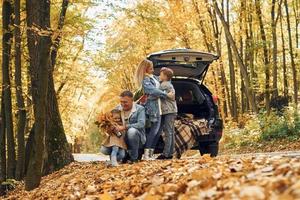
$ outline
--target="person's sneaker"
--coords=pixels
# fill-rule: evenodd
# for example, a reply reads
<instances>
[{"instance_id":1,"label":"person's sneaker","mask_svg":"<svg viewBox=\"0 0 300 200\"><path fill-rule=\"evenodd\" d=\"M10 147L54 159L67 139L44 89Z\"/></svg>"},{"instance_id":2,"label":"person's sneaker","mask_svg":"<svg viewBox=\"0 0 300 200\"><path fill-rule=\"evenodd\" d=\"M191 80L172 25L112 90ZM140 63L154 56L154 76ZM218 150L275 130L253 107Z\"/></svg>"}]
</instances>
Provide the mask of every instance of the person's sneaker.
<instances>
[{"instance_id":1,"label":"person's sneaker","mask_svg":"<svg viewBox=\"0 0 300 200\"><path fill-rule=\"evenodd\" d=\"M172 156L168 157L166 157L166 156L162 154L160 155L155 159L162 160L172 159Z\"/></svg>"},{"instance_id":2,"label":"person's sneaker","mask_svg":"<svg viewBox=\"0 0 300 200\"><path fill-rule=\"evenodd\" d=\"M148 148L144 149L143 161L144 160L150 160L150 149L146 149Z\"/></svg>"},{"instance_id":3,"label":"person's sneaker","mask_svg":"<svg viewBox=\"0 0 300 200\"><path fill-rule=\"evenodd\" d=\"M115 156L111 156L111 165L114 167L119 165L117 159L117 157Z\"/></svg>"}]
</instances>

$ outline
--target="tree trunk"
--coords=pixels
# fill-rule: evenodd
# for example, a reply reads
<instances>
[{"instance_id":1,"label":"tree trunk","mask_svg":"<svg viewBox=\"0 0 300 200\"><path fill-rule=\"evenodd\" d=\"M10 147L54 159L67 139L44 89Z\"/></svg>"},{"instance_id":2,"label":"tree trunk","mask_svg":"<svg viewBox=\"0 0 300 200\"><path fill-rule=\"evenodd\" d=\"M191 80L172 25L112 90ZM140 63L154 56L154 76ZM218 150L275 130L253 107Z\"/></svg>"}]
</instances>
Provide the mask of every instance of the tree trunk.
<instances>
[{"instance_id":1,"label":"tree trunk","mask_svg":"<svg viewBox=\"0 0 300 200\"><path fill-rule=\"evenodd\" d=\"M6 134L5 125L5 113L3 97L3 93L2 91L1 100L1 110L0 127L0 184L4 181L6 180L6 141L5 132ZM0 185L0 197L4 192L4 187L3 189Z\"/></svg>"},{"instance_id":2,"label":"tree trunk","mask_svg":"<svg viewBox=\"0 0 300 200\"><path fill-rule=\"evenodd\" d=\"M228 39L227 35L225 35L227 48L228 60L229 69L230 79L230 88L231 106L231 114L232 118L236 121L238 120L237 106L236 89L235 83L236 81L235 75L234 64L232 55L232 51L230 45L229 39ZM230 31L230 25L229 27L230 22L229 13L229 0L227 0L226 3L226 18L229 31Z\"/></svg>"},{"instance_id":3,"label":"tree trunk","mask_svg":"<svg viewBox=\"0 0 300 200\"><path fill-rule=\"evenodd\" d=\"M286 61L285 44L283 28L283 24L282 19L283 17L281 12L280 15L280 26L281 32L282 48L282 58L283 74L283 93L284 97L288 97L288 88L287 71Z\"/></svg>"},{"instance_id":4,"label":"tree trunk","mask_svg":"<svg viewBox=\"0 0 300 200\"><path fill-rule=\"evenodd\" d=\"M245 85L243 81L241 79L241 110L243 114L249 110L249 104L246 91L245 89ZM247 75L248 73L247 64L246 53L244 53L244 44L242 35L240 33L239 38L240 47L239 45L240 58L244 58L244 64L246 72L247 70ZM242 25L243 21L241 20L243 19L241 16L239 26L241 31L243 29ZM242 75L240 72L240 76L242 79ZM243 7L244 7L243 3L242 6ZM250 78L249 79L250 81ZM254 92L253 93L254 95Z\"/></svg>"},{"instance_id":5,"label":"tree trunk","mask_svg":"<svg viewBox=\"0 0 300 200\"><path fill-rule=\"evenodd\" d=\"M247 36L249 43L249 51L248 49L249 57L249 68L250 72L251 82L254 88L256 88L257 82L257 75L254 63L255 52L254 51L254 45L253 28L253 22L252 7L252 3L250 2L248 14L247 21L249 28L249 33Z\"/></svg>"},{"instance_id":6,"label":"tree trunk","mask_svg":"<svg viewBox=\"0 0 300 200\"><path fill-rule=\"evenodd\" d=\"M72 154L72 153L66 138L63 125L59 111L58 104L54 87L53 76L50 72L48 77L49 81L47 97L48 101L47 106L47 129L45 141L46 141L46 145L47 153L44 165L43 174L48 174L56 170L60 169L74 160Z\"/></svg>"},{"instance_id":7,"label":"tree trunk","mask_svg":"<svg viewBox=\"0 0 300 200\"><path fill-rule=\"evenodd\" d=\"M294 85L293 99L296 106L298 102L298 95L297 78L297 74L296 67L294 59L293 48L292 41L291 28L289 14L287 0L284 0L284 4L286 13L287 23L288 34L289 50L290 57L291 61L291 65L293 78L293 87Z\"/></svg>"},{"instance_id":8,"label":"tree trunk","mask_svg":"<svg viewBox=\"0 0 300 200\"><path fill-rule=\"evenodd\" d=\"M222 55L221 48L221 34L219 30L216 13L214 11L213 14L208 6L207 7L207 11L209 12L209 16L210 16L213 33L215 46L212 45L214 44L208 43L210 44L206 44L208 51L214 51L216 50L218 55L220 56L219 63L217 69L219 80L221 84L221 97L220 99L222 103L221 107L222 107L221 111L224 118L228 117L228 106L230 109L230 102L228 82L227 83L224 67L222 58L221 53ZM200 17L200 11L198 10L199 19ZM205 0L206 4L208 4L207 0L206 2ZM202 32L203 34L206 32Z\"/></svg>"},{"instance_id":9,"label":"tree trunk","mask_svg":"<svg viewBox=\"0 0 300 200\"><path fill-rule=\"evenodd\" d=\"M300 48L299 37L300 21L300 1L298 0L294 0L293 3L293 7L295 19L295 28L296 32L295 34L296 44L296 48ZM295 57L298 57L297 50L295 53Z\"/></svg>"},{"instance_id":10,"label":"tree trunk","mask_svg":"<svg viewBox=\"0 0 300 200\"><path fill-rule=\"evenodd\" d=\"M271 12L271 16L272 22L271 21L272 33L272 39L273 43L272 54L273 74L272 72L273 77L273 81L272 96L273 99L276 99L278 95L277 77L278 76L277 70L278 72L277 61L277 38L276 29L277 21L275 17L275 6L276 0L272 0Z\"/></svg>"},{"instance_id":11,"label":"tree trunk","mask_svg":"<svg viewBox=\"0 0 300 200\"><path fill-rule=\"evenodd\" d=\"M265 104L267 113L270 113L270 68L269 70L270 64L268 54L267 41L264 26L262 19L262 14L261 9L260 0L255 0L255 3L256 13L258 17L260 29L261 38L263 45L264 64L265 66Z\"/></svg>"},{"instance_id":12,"label":"tree trunk","mask_svg":"<svg viewBox=\"0 0 300 200\"><path fill-rule=\"evenodd\" d=\"M210 52L214 51L213 43L210 39L209 41L209 37L207 37L207 33L205 29L204 19L203 19L201 15L201 11L199 9L198 2L196 0L192 0L193 6L197 14L199 20L199 24L198 26L202 34L203 40L203 41L205 44L207 51Z\"/></svg>"},{"instance_id":13,"label":"tree trunk","mask_svg":"<svg viewBox=\"0 0 300 200\"><path fill-rule=\"evenodd\" d=\"M42 174L44 147L44 140L46 129L46 111L47 101L48 79L48 73L50 61L51 36L50 25L50 1L46 0L26 0L27 22L28 30L27 28L28 46L30 61L30 67L31 81L32 95L34 110L35 124L32 151L30 152L28 168L25 179L25 190L31 190L39 186Z\"/></svg>"},{"instance_id":14,"label":"tree trunk","mask_svg":"<svg viewBox=\"0 0 300 200\"><path fill-rule=\"evenodd\" d=\"M222 100L222 107L225 119L226 118L228 117L228 113L227 100L225 100L229 98L226 98L229 93L229 89L226 78L225 73L223 62L222 57L221 59L222 54L221 49L221 37L220 39L221 34L220 34L218 25L217 21L216 21L214 30L216 31L214 35L215 35L216 38L215 39L216 43L215 44L217 51L217 53L220 57L219 63L220 71L221 88ZM214 18L217 18L216 15L215 11L214 13L215 14ZM228 106L230 103L231 102L228 102Z\"/></svg>"},{"instance_id":15,"label":"tree trunk","mask_svg":"<svg viewBox=\"0 0 300 200\"><path fill-rule=\"evenodd\" d=\"M4 93L4 99L5 119L7 135L7 149L8 153L7 160L7 178L15 178L16 161L14 137L13 125L12 108L11 96L10 73L10 65L11 45L12 33L10 29L12 10L12 6L9 0L3 0L2 15L3 27L2 50L2 76L3 84L2 89Z\"/></svg>"},{"instance_id":16,"label":"tree trunk","mask_svg":"<svg viewBox=\"0 0 300 200\"><path fill-rule=\"evenodd\" d=\"M215 10L221 21L225 31L225 33L227 36L229 40L235 56L236 56L237 62L241 70L242 76L243 76L243 80L245 84L245 89L247 96L247 97L249 100L253 111L256 113L258 112L252 88L247 72L246 68L241 58L236 45L232 36L229 30L226 22L216 2L216 0L213 0L213 5Z\"/></svg>"},{"instance_id":17,"label":"tree trunk","mask_svg":"<svg viewBox=\"0 0 300 200\"><path fill-rule=\"evenodd\" d=\"M25 140L24 138L26 122L26 113L23 95L22 85L21 64L21 45L20 22L20 0L15 0L14 8L15 22L15 74L15 78L16 96L17 100L18 116L17 130L18 150L17 148L18 156L16 171L16 178L17 180L21 180L23 178L24 174L25 150Z\"/></svg>"},{"instance_id":18,"label":"tree trunk","mask_svg":"<svg viewBox=\"0 0 300 200\"><path fill-rule=\"evenodd\" d=\"M48 174L56 170L60 169L64 166L70 163L74 160L72 154L71 150L67 141L64 129L59 110L53 77L53 71L55 66L57 55L57 51L60 44L61 39L61 35L59 33L55 40L51 53L50 71L47 79L49 80L47 97L48 101L47 106L47 128L45 142L46 140L46 154L43 172L44 174ZM61 32L63 27L67 9L69 1L67 0L63 0L62 5L62 9L60 14L60 18L58 26L57 31Z\"/></svg>"}]
</instances>

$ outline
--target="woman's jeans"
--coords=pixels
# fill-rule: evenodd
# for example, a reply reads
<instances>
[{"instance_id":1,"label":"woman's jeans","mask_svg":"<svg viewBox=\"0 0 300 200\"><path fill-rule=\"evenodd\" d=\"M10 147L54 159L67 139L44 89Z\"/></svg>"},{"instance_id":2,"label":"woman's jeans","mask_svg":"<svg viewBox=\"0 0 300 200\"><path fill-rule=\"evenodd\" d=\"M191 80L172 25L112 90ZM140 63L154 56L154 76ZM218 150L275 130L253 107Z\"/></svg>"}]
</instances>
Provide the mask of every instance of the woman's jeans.
<instances>
[{"instance_id":1,"label":"woman's jeans","mask_svg":"<svg viewBox=\"0 0 300 200\"><path fill-rule=\"evenodd\" d=\"M157 122L152 122L149 131L146 135L146 141L145 148L148 149L155 149L157 143L159 138L159 131L161 124L161 116L159 116Z\"/></svg>"},{"instance_id":2,"label":"woman's jeans","mask_svg":"<svg viewBox=\"0 0 300 200\"><path fill-rule=\"evenodd\" d=\"M113 146L109 147L101 146L100 151L102 153L105 155L110 155L110 160L114 160L121 161L124 159L125 155L125 150L117 146Z\"/></svg>"},{"instance_id":3,"label":"woman's jeans","mask_svg":"<svg viewBox=\"0 0 300 200\"><path fill-rule=\"evenodd\" d=\"M165 145L164 146L163 155L166 157L173 157L175 138L175 129L174 125L177 114L176 113L172 113L170 114L162 115L161 126L158 135L158 139L162 132L163 131L165 135L165 139L164 141Z\"/></svg>"}]
</instances>

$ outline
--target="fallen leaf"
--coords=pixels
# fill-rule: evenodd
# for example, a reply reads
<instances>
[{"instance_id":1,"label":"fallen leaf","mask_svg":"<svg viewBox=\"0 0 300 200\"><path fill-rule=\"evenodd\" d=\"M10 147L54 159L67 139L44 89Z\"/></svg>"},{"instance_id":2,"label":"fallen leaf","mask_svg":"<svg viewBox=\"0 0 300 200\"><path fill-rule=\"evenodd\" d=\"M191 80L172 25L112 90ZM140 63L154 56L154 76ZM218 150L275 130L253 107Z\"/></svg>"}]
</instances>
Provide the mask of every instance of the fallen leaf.
<instances>
[{"instance_id":1,"label":"fallen leaf","mask_svg":"<svg viewBox=\"0 0 300 200\"><path fill-rule=\"evenodd\" d=\"M265 199L265 197L266 197L264 192L264 188L263 188L259 186L245 186L241 188L240 193L240 197L245 198L256 200Z\"/></svg>"}]
</instances>

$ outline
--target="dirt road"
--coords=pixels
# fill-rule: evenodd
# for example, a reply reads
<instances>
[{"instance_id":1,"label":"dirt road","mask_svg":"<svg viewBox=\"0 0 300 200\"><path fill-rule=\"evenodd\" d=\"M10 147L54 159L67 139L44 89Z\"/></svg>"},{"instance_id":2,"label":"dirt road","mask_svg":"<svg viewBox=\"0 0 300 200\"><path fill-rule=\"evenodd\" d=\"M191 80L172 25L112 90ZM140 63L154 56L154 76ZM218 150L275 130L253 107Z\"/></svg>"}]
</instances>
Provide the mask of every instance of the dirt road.
<instances>
[{"instance_id":1,"label":"dirt road","mask_svg":"<svg viewBox=\"0 0 300 200\"><path fill-rule=\"evenodd\" d=\"M244 156L273 156L292 157L300 157L300 151L285 151L283 152L275 152L257 153L238 154L229 155L232 157L236 158L240 158ZM87 162L104 161L108 161L109 159L109 157L101 154L72 154L74 155L74 159L79 162ZM195 155L183 157L183 159L196 158L200 158L200 153L199 155L196 151L194 154ZM224 156L229 156L227 155L220 155L221 157Z\"/></svg>"}]
</instances>

